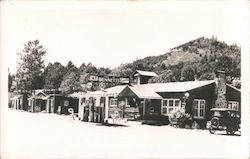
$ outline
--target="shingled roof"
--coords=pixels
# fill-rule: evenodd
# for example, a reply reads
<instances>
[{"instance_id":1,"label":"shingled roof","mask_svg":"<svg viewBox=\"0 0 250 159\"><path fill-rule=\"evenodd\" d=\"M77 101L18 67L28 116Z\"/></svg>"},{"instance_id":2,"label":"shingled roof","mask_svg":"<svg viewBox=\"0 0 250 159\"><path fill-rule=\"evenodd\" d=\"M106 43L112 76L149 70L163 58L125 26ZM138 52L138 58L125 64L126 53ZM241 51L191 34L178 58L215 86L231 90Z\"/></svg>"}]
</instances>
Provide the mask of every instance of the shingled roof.
<instances>
[{"instance_id":1,"label":"shingled roof","mask_svg":"<svg viewBox=\"0 0 250 159\"><path fill-rule=\"evenodd\" d=\"M184 92L197 88L214 83L215 83L215 80L207 80L205 81L195 81L179 82L161 83L157 83L143 84L137 86L144 88L145 89L150 89L156 92Z\"/></svg>"}]
</instances>

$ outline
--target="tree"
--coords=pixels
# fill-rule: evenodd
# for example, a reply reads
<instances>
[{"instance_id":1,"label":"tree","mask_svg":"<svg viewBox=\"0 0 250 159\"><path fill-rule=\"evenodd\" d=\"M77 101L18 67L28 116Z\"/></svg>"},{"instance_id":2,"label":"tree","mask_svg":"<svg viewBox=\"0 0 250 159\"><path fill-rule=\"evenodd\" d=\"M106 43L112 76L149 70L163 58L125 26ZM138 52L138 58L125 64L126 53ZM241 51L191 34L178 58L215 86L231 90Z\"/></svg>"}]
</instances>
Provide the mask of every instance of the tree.
<instances>
[{"instance_id":1,"label":"tree","mask_svg":"<svg viewBox=\"0 0 250 159\"><path fill-rule=\"evenodd\" d=\"M185 66L184 66L181 73L181 79L184 81L194 81L195 77L195 72L193 67L189 65Z\"/></svg>"},{"instance_id":2,"label":"tree","mask_svg":"<svg viewBox=\"0 0 250 159\"><path fill-rule=\"evenodd\" d=\"M15 75L11 75L9 72L8 75L8 92L12 92L13 81L15 77L13 76Z\"/></svg>"},{"instance_id":3,"label":"tree","mask_svg":"<svg viewBox=\"0 0 250 159\"><path fill-rule=\"evenodd\" d=\"M216 69L218 70L222 70L227 72L231 71L232 66L233 64L232 60L229 56L223 55L219 57L216 62L217 62L216 65L217 63Z\"/></svg>"},{"instance_id":4,"label":"tree","mask_svg":"<svg viewBox=\"0 0 250 159\"><path fill-rule=\"evenodd\" d=\"M150 83L160 83L173 82L177 80L175 78L172 71L171 70L167 70L165 71L160 75L158 77L154 77L149 80Z\"/></svg>"},{"instance_id":5,"label":"tree","mask_svg":"<svg viewBox=\"0 0 250 159\"><path fill-rule=\"evenodd\" d=\"M80 67L79 66L79 71L80 73L85 71L86 67L85 63L82 63Z\"/></svg>"},{"instance_id":6,"label":"tree","mask_svg":"<svg viewBox=\"0 0 250 159\"><path fill-rule=\"evenodd\" d=\"M98 68L98 69L97 73L98 71L98 75L107 75L111 73L111 70L109 68L105 68L102 67Z\"/></svg>"},{"instance_id":7,"label":"tree","mask_svg":"<svg viewBox=\"0 0 250 159\"><path fill-rule=\"evenodd\" d=\"M76 92L80 90L81 88L79 79L80 77L79 71L75 65L70 61L69 61L65 69L66 74L63 77L63 79L60 86L61 89L63 94L68 94Z\"/></svg>"},{"instance_id":8,"label":"tree","mask_svg":"<svg viewBox=\"0 0 250 159\"><path fill-rule=\"evenodd\" d=\"M79 76L78 72L74 71L70 72L68 72L64 77L61 83L60 87L62 91L63 94L68 94L73 93L79 91L81 87L80 88Z\"/></svg>"},{"instance_id":9,"label":"tree","mask_svg":"<svg viewBox=\"0 0 250 159\"><path fill-rule=\"evenodd\" d=\"M77 67L71 62L73 61L69 61L65 68L66 74L69 73L73 72L74 71L78 71Z\"/></svg>"},{"instance_id":10,"label":"tree","mask_svg":"<svg viewBox=\"0 0 250 159\"><path fill-rule=\"evenodd\" d=\"M98 72L97 68L93 65L91 64L93 63L90 63L86 66L85 71L86 73L95 74Z\"/></svg>"},{"instance_id":11,"label":"tree","mask_svg":"<svg viewBox=\"0 0 250 159\"><path fill-rule=\"evenodd\" d=\"M60 64L62 63L56 62L54 64L50 63L48 65L45 69L45 88L53 89L58 90L63 79L63 77L65 73L65 69L63 65Z\"/></svg>"},{"instance_id":12,"label":"tree","mask_svg":"<svg viewBox=\"0 0 250 159\"><path fill-rule=\"evenodd\" d=\"M44 71L44 63L43 59L42 59L46 52L45 48L41 45L40 45L38 40L33 40L35 41L29 41L26 45L25 43L24 48L21 53L17 53L20 57L20 61L18 62L18 66L19 65L17 70L16 77L17 89L23 91L31 91L37 89L42 88L44 84L43 69Z\"/></svg>"}]
</instances>

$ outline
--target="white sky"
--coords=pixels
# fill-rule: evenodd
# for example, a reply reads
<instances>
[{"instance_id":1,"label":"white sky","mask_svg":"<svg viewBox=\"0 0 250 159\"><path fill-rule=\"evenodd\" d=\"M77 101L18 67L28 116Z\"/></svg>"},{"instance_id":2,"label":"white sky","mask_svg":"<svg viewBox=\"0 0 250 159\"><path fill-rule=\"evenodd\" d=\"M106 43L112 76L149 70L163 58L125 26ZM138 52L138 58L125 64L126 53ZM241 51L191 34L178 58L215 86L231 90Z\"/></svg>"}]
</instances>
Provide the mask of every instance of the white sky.
<instances>
[{"instance_id":1,"label":"white sky","mask_svg":"<svg viewBox=\"0 0 250 159\"><path fill-rule=\"evenodd\" d=\"M77 1L71 2L54 1L38 2L25 1L19 2L12 1L1 3L1 51L7 64L11 72L15 72L18 57L16 53L21 51L25 43L30 40L38 39L47 51L45 58L45 65L49 62L60 62L65 66L70 59L76 66L80 66L83 62L87 63L90 62L98 67L109 67L113 68L118 66L122 63L132 62L137 57L141 58L152 55L157 55L165 53L171 48L199 37L203 36L207 37L216 36L219 40L223 40L229 44L235 43L241 47L244 42L245 30L248 23L248 6L246 1L221 1L223 2L194 1L144 2L137 1L123 2L82 2Z\"/></svg>"}]
</instances>

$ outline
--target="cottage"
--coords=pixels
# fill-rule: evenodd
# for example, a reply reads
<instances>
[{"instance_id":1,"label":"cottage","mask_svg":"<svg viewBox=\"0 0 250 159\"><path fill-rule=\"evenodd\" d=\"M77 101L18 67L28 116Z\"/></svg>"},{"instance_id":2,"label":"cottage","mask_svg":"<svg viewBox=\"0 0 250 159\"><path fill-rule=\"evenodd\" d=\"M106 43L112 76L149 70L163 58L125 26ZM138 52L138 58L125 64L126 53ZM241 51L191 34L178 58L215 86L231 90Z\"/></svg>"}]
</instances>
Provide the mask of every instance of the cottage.
<instances>
[{"instance_id":1,"label":"cottage","mask_svg":"<svg viewBox=\"0 0 250 159\"><path fill-rule=\"evenodd\" d=\"M26 110L26 111L28 110L27 103L27 98L28 98L27 94L20 94L16 95L11 98L10 99L10 107L14 109L22 110Z\"/></svg>"},{"instance_id":2,"label":"cottage","mask_svg":"<svg viewBox=\"0 0 250 159\"><path fill-rule=\"evenodd\" d=\"M33 112L38 112L45 111L46 109L47 95L41 90L40 90L37 92L29 98L28 99L28 111Z\"/></svg>"},{"instance_id":3,"label":"cottage","mask_svg":"<svg viewBox=\"0 0 250 159\"><path fill-rule=\"evenodd\" d=\"M49 113L68 114L69 114L68 110L69 108L73 108L74 110L74 112L78 112L78 99L73 97L68 97L60 94L56 94L56 93L50 91L38 90L35 94L28 99L29 103L29 111L32 112L39 112L43 111Z\"/></svg>"}]
</instances>

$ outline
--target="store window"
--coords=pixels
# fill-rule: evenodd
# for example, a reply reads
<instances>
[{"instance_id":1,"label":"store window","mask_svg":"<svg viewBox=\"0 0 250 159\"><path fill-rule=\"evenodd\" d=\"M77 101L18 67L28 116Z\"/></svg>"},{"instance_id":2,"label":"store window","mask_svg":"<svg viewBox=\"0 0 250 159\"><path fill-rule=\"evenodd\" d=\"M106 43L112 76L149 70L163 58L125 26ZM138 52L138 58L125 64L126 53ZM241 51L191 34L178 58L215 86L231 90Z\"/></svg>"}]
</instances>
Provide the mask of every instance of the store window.
<instances>
[{"instance_id":1,"label":"store window","mask_svg":"<svg viewBox=\"0 0 250 159\"><path fill-rule=\"evenodd\" d=\"M69 101L67 100L64 101L64 106L67 106L65 107L69 106Z\"/></svg>"},{"instance_id":2,"label":"store window","mask_svg":"<svg viewBox=\"0 0 250 159\"><path fill-rule=\"evenodd\" d=\"M199 118L204 119L205 117L205 100L201 99L195 99L193 103L194 113L194 118Z\"/></svg>"},{"instance_id":3,"label":"store window","mask_svg":"<svg viewBox=\"0 0 250 159\"><path fill-rule=\"evenodd\" d=\"M180 99L163 99L162 102L162 114L164 115L168 115L175 111L178 111L176 110L181 108L181 103Z\"/></svg>"},{"instance_id":4,"label":"store window","mask_svg":"<svg viewBox=\"0 0 250 159\"><path fill-rule=\"evenodd\" d=\"M110 106L117 106L117 99L115 98L111 98L110 101Z\"/></svg>"},{"instance_id":5,"label":"store window","mask_svg":"<svg viewBox=\"0 0 250 159\"><path fill-rule=\"evenodd\" d=\"M239 103L236 101L228 101L228 108L233 110L237 110L238 112L239 108Z\"/></svg>"}]
</instances>

